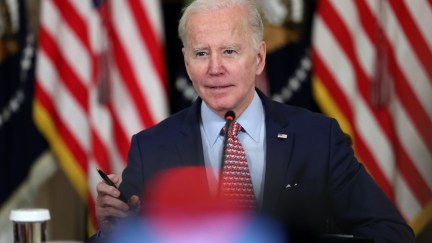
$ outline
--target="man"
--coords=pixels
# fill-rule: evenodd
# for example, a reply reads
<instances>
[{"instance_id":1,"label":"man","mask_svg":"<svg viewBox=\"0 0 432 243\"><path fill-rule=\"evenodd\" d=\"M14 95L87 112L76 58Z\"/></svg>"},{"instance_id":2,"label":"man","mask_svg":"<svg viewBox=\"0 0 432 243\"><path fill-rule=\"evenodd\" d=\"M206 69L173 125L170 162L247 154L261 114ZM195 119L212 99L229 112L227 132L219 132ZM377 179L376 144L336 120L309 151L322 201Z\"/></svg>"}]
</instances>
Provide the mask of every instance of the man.
<instances>
[{"instance_id":1,"label":"man","mask_svg":"<svg viewBox=\"0 0 432 243\"><path fill-rule=\"evenodd\" d=\"M335 120L297 108L271 101L255 88L255 77L263 71L265 63L266 47L263 41L263 25L259 14L254 4L247 0L197 0L185 9L179 24L179 34L184 46L183 53L187 71L200 98L189 108L171 116L154 127L133 135L127 166L123 173L119 190L131 199L129 205L117 199L121 192L102 182L97 187L96 215L100 225L102 234L110 232L114 226L111 217L127 217L130 206L145 205L145 199L139 197L152 177L166 169L183 166L206 165L208 189L212 195L217 195L221 172L223 137L221 130L225 123L224 117L227 111L233 111L236 115L236 120L242 127L238 136L246 155L257 213L271 217L287 226L288 233L293 241L327 232L330 219L335 222L341 232L355 236L373 238L378 242L414 242L413 234L398 212L354 157L353 152ZM117 175L109 175L116 184L120 181Z\"/></svg>"}]
</instances>

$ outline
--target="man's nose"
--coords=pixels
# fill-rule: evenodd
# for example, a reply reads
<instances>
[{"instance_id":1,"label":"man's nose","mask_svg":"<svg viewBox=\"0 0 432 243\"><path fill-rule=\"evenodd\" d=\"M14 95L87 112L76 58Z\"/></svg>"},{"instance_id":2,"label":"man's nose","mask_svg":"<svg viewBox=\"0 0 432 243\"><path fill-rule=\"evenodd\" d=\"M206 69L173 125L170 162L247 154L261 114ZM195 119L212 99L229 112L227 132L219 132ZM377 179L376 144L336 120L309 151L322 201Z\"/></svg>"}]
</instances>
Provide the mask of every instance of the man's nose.
<instances>
[{"instance_id":1,"label":"man's nose","mask_svg":"<svg viewBox=\"0 0 432 243\"><path fill-rule=\"evenodd\" d=\"M223 61L221 56L217 54L212 54L214 55L211 55L209 66L209 73L212 75L218 75L222 73L223 71Z\"/></svg>"}]
</instances>

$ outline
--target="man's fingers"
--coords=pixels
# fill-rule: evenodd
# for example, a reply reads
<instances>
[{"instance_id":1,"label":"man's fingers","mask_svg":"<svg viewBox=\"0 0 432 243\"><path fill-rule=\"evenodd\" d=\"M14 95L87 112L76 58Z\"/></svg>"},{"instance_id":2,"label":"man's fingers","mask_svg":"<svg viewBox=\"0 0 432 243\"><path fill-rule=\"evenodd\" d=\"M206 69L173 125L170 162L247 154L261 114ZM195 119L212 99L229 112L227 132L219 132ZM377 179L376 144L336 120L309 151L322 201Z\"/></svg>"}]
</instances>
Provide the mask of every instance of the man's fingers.
<instances>
[{"instance_id":1,"label":"man's fingers","mask_svg":"<svg viewBox=\"0 0 432 243\"><path fill-rule=\"evenodd\" d=\"M125 203L119 199L110 195L105 195L103 196L98 196L96 200L97 200L97 204L98 206L103 208L108 207L110 207L125 211L129 210L129 206Z\"/></svg>"},{"instance_id":2,"label":"man's fingers","mask_svg":"<svg viewBox=\"0 0 432 243\"><path fill-rule=\"evenodd\" d=\"M128 216L128 211L126 210L122 210L112 207L106 207L101 210L101 216L105 217L106 218L116 217L117 218L124 218Z\"/></svg>"},{"instance_id":3,"label":"man's fingers","mask_svg":"<svg viewBox=\"0 0 432 243\"><path fill-rule=\"evenodd\" d=\"M131 195L129 206L131 211L136 212L138 212L140 208L140 200L138 196L134 195L132 197Z\"/></svg>"},{"instance_id":4,"label":"man's fingers","mask_svg":"<svg viewBox=\"0 0 432 243\"><path fill-rule=\"evenodd\" d=\"M140 200L138 196L134 195L132 196L131 196L130 200L130 204L131 204L135 205L140 204Z\"/></svg>"},{"instance_id":5,"label":"man's fingers","mask_svg":"<svg viewBox=\"0 0 432 243\"><path fill-rule=\"evenodd\" d=\"M108 175L109 178L113 183L117 185L119 181L120 177L115 174L112 174Z\"/></svg>"},{"instance_id":6,"label":"man's fingers","mask_svg":"<svg viewBox=\"0 0 432 243\"><path fill-rule=\"evenodd\" d=\"M113 197L117 197L120 195L120 191L117 188L110 186L104 182L100 182L99 184L98 182L96 189L99 197L100 196L109 195Z\"/></svg>"}]
</instances>

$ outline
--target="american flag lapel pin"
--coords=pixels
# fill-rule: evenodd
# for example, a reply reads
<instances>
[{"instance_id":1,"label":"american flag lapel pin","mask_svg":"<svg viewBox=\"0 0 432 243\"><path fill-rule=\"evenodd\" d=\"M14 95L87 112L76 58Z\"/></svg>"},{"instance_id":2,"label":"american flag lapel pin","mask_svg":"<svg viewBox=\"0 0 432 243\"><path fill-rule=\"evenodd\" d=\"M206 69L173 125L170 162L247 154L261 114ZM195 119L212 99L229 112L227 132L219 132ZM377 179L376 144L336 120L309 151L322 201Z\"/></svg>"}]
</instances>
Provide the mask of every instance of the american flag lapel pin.
<instances>
[{"instance_id":1,"label":"american flag lapel pin","mask_svg":"<svg viewBox=\"0 0 432 243\"><path fill-rule=\"evenodd\" d=\"M279 133L278 132L277 138L283 139L287 139L287 134Z\"/></svg>"}]
</instances>

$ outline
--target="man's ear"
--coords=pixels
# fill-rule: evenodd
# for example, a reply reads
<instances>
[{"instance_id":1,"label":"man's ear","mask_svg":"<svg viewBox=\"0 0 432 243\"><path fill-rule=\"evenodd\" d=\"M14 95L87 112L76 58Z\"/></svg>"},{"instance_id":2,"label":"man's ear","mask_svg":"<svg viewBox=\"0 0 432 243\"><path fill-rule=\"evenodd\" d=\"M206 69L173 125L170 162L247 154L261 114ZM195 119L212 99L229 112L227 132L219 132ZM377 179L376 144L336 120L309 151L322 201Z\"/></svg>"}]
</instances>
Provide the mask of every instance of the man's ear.
<instances>
[{"instance_id":1,"label":"man's ear","mask_svg":"<svg viewBox=\"0 0 432 243\"><path fill-rule=\"evenodd\" d=\"M263 41L261 41L258 48L257 59L257 66L256 75L260 75L264 69L265 65L266 57L266 43Z\"/></svg>"}]
</instances>

